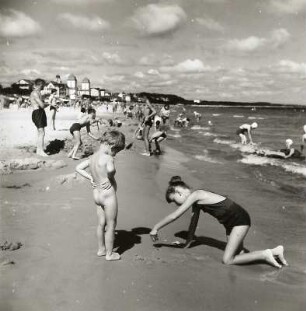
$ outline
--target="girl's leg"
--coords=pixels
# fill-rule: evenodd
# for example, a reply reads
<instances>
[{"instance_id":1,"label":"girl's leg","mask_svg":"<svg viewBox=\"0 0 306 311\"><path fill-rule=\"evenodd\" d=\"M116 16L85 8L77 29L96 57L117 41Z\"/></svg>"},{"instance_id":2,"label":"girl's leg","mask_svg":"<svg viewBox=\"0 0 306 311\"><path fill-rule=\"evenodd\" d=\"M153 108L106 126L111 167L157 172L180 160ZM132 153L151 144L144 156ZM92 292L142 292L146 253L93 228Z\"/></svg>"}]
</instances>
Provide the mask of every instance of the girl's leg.
<instances>
[{"instance_id":1,"label":"girl's leg","mask_svg":"<svg viewBox=\"0 0 306 311\"><path fill-rule=\"evenodd\" d=\"M228 265L235 264L240 265L238 264L243 264L250 263L255 261L262 260L267 262L275 267L281 268L281 266L275 259L272 250L269 249L257 251L241 254L237 254L244 239L249 229L249 226L237 226L233 228L231 233L228 239L228 242L224 254L223 259L223 263Z\"/></svg>"},{"instance_id":2,"label":"girl's leg","mask_svg":"<svg viewBox=\"0 0 306 311\"><path fill-rule=\"evenodd\" d=\"M104 208L106 220L106 231L105 235L106 255L106 260L112 261L117 260L121 258L120 254L113 252L115 230L117 219L118 207L116 195L114 195L109 198L105 200L105 206Z\"/></svg>"},{"instance_id":3,"label":"girl's leg","mask_svg":"<svg viewBox=\"0 0 306 311\"><path fill-rule=\"evenodd\" d=\"M98 223L97 230L98 246L98 250L97 254L99 257L102 256L106 255L105 240L104 234L106 221L105 217L105 213L103 208L104 207L97 205L97 209Z\"/></svg>"}]
</instances>

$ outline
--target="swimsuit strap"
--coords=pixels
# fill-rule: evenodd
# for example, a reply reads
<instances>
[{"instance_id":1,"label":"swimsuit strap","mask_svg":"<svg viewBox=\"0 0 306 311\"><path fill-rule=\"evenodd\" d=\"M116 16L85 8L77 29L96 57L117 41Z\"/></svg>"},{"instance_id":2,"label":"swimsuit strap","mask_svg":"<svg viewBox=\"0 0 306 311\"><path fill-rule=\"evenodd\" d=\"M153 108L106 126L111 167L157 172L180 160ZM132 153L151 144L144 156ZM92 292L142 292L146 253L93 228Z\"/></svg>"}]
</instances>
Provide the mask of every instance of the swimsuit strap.
<instances>
[{"instance_id":1,"label":"swimsuit strap","mask_svg":"<svg viewBox=\"0 0 306 311\"><path fill-rule=\"evenodd\" d=\"M109 180L107 179L99 183L92 183L92 188L94 189L109 190L112 186Z\"/></svg>"}]
</instances>

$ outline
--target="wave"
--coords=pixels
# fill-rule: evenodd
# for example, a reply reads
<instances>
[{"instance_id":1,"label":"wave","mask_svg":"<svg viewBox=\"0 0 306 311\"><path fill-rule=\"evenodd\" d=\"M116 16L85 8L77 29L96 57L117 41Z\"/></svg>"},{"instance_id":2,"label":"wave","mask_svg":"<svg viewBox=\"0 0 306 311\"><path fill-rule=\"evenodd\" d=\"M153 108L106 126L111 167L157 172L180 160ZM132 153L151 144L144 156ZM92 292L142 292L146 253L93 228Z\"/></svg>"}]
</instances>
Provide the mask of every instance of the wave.
<instances>
[{"instance_id":1,"label":"wave","mask_svg":"<svg viewBox=\"0 0 306 311\"><path fill-rule=\"evenodd\" d=\"M249 116L248 119L253 120L258 119L259 120L263 120L264 118L263 117L259 117Z\"/></svg>"},{"instance_id":2,"label":"wave","mask_svg":"<svg viewBox=\"0 0 306 311\"><path fill-rule=\"evenodd\" d=\"M247 144L249 145L243 145L240 143L235 142L237 141L231 140L225 140L217 138L212 141L215 143L220 144L227 145L233 148L234 149L239 149L241 152L246 153L253 153L258 149L258 145L254 144L254 145Z\"/></svg>"},{"instance_id":3,"label":"wave","mask_svg":"<svg viewBox=\"0 0 306 311\"><path fill-rule=\"evenodd\" d=\"M203 127L199 125L195 125L193 126L189 129L196 130L209 130L209 127Z\"/></svg>"},{"instance_id":4,"label":"wave","mask_svg":"<svg viewBox=\"0 0 306 311\"><path fill-rule=\"evenodd\" d=\"M220 114L211 114L215 117L222 115Z\"/></svg>"},{"instance_id":5,"label":"wave","mask_svg":"<svg viewBox=\"0 0 306 311\"><path fill-rule=\"evenodd\" d=\"M199 133L203 135L203 136L218 137L218 134L213 133L209 132L201 132Z\"/></svg>"},{"instance_id":6,"label":"wave","mask_svg":"<svg viewBox=\"0 0 306 311\"><path fill-rule=\"evenodd\" d=\"M244 118L244 115L233 115L234 118Z\"/></svg>"},{"instance_id":7,"label":"wave","mask_svg":"<svg viewBox=\"0 0 306 311\"><path fill-rule=\"evenodd\" d=\"M179 134L171 134L167 133L168 136L175 138L180 138L183 137Z\"/></svg>"},{"instance_id":8,"label":"wave","mask_svg":"<svg viewBox=\"0 0 306 311\"><path fill-rule=\"evenodd\" d=\"M274 159L263 157L262 157L255 155L245 155L244 154L243 159L238 160L238 162L250 165L266 166L268 165L273 166L280 167L286 171L289 172L302 175L306 177L306 170L305 166L292 162L293 163L284 163L285 160Z\"/></svg>"},{"instance_id":9,"label":"wave","mask_svg":"<svg viewBox=\"0 0 306 311\"><path fill-rule=\"evenodd\" d=\"M222 164L222 162L218 161L219 160L213 158L208 155L208 151L207 150L203 150L204 154L202 155L194 155L195 159L202 161L209 162L209 163Z\"/></svg>"}]
</instances>

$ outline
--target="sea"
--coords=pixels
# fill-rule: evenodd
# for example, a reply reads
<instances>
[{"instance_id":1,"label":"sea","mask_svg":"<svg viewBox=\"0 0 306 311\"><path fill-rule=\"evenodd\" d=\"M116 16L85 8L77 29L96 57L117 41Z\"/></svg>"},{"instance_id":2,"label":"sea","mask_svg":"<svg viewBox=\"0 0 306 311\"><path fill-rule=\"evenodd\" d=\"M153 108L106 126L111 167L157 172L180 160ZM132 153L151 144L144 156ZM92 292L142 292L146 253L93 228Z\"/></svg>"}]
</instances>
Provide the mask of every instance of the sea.
<instances>
[{"instance_id":1,"label":"sea","mask_svg":"<svg viewBox=\"0 0 306 311\"><path fill-rule=\"evenodd\" d=\"M187 107L185 113L190 119L190 125L186 128L179 128L171 126L169 133L169 145L181 152L189 159L189 166L196 170L198 175L202 174L200 167L202 162L210 163L222 167L232 167L237 176L241 172L257 170L255 178L277 185L282 184L284 189L288 188L292 192L304 194L306 173L305 159L276 159L259 156L254 154L256 149L273 150L278 150L285 147L285 140L289 138L293 140L295 148L300 150L303 127L306 123L306 112L302 109L257 108L225 107L195 107ZM251 132L255 145L241 145L239 137L235 134L240 124L258 122L258 128ZM198 122L194 119L193 111L201 113L203 118ZM183 108L174 108L171 115L175 116L181 112Z\"/></svg>"}]
</instances>

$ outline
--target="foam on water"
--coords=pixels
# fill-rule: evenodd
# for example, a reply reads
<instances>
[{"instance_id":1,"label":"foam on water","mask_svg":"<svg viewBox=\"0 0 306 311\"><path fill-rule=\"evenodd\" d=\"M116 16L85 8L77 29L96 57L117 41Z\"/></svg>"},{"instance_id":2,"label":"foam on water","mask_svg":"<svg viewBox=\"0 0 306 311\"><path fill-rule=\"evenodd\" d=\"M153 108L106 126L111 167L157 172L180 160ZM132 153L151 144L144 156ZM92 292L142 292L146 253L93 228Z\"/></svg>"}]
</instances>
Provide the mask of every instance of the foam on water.
<instances>
[{"instance_id":1,"label":"foam on water","mask_svg":"<svg viewBox=\"0 0 306 311\"><path fill-rule=\"evenodd\" d=\"M244 118L244 115L233 115L233 118Z\"/></svg>"},{"instance_id":2,"label":"foam on water","mask_svg":"<svg viewBox=\"0 0 306 311\"><path fill-rule=\"evenodd\" d=\"M286 171L289 172L302 175L306 177L306 170L305 166L303 166L294 162L290 163L284 163L284 161L289 161L287 160L273 159L250 154L251 155L245 155L244 154L243 159L238 160L238 162L250 165L267 166L267 165L280 167Z\"/></svg>"},{"instance_id":3,"label":"foam on water","mask_svg":"<svg viewBox=\"0 0 306 311\"><path fill-rule=\"evenodd\" d=\"M222 164L222 162L221 162L216 159L209 156L208 151L209 150L204 149L203 152L205 154L201 155L194 155L195 159L202 161L208 162L211 163Z\"/></svg>"},{"instance_id":4,"label":"foam on water","mask_svg":"<svg viewBox=\"0 0 306 311\"><path fill-rule=\"evenodd\" d=\"M168 133L166 134L170 137L177 138L183 137L179 134L168 134Z\"/></svg>"},{"instance_id":5,"label":"foam on water","mask_svg":"<svg viewBox=\"0 0 306 311\"><path fill-rule=\"evenodd\" d=\"M195 125L193 126L189 129L196 130L209 130L209 127L203 127L199 125Z\"/></svg>"},{"instance_id":6,"label":"foam on water","mask_svg":"<svg viewBox=\"0 0 306 311\"><path fill-rule=\"evenodd\" d=\"M222 115L220 114L211 114L215 117Z\"/></svg>"},{"instance_id":7,"label":"foam on water","mask_svg":"<svg viewBox=\"0 0 306 311\"><path fill-rule=\"evenodd\" d=\"M218 135L214 133L208 132L200 132L200 134L202 134L204 136L214 137L218 137Z\"/></svg>"}]
</instances>

